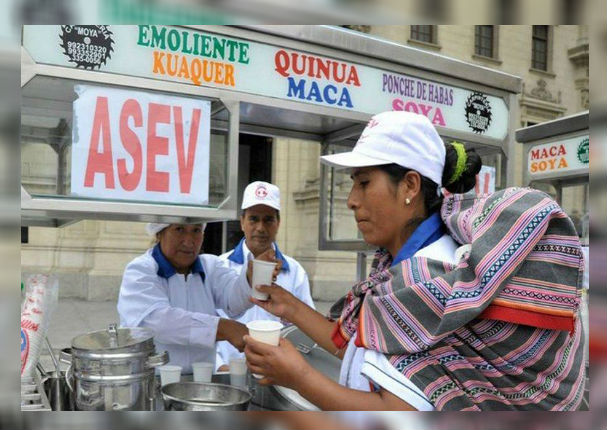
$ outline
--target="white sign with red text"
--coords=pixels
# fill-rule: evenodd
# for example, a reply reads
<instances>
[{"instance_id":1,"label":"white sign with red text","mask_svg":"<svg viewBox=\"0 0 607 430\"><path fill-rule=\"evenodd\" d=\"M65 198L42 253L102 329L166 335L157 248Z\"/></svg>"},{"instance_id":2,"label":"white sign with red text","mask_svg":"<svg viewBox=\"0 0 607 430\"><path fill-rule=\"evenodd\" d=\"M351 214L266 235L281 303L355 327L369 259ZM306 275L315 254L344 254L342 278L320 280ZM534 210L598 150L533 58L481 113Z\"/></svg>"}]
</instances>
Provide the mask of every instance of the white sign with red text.
<instances>
[{"instance_id":1,"label":"white sign with red text","mask_svg":"<svg viewBox=\"0 0 607 430\"><path fill-rule=\"evenodd\" d=\"M495 192L496 178L496 168L491 166L483 165L480 171L477 176L476 180L475 191L476 195L490 194Z\"/></svg>"},{"instance_id":2,"label":"white sign with red text","mask_svg":"<svg viewBox=\"0 0 607 430\"><path fill-rule=\"evenodd\" d=\"M203 205L208 203L210 135L210 102L151 93L85 85L76 85L75 90L79 97L72 103L74 116L71 179L71 195L94 198Z\"/></svg>"},{"instance_id":3,"label":"white sign with red text","mask_svg":"<svg viewBox=\"0 0 607 430\"><path fill-rule=\"evenodd\" d=\"M529 149L528 154L528 173L534 178L549 174L574 172L588 174L589 168L589 135L584 135L553 142L534 146Z\"/></svg>"}]
</instances>

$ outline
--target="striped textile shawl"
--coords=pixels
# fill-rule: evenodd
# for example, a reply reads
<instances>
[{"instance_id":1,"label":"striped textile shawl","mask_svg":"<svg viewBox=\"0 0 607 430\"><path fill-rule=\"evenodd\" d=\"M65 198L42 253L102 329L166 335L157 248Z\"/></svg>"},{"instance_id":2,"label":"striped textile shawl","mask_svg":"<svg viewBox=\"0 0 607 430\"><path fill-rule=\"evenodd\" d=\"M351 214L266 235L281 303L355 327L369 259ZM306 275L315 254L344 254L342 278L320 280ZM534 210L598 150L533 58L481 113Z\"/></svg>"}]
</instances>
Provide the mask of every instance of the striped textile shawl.
<instances>
[{"instance_id":1,"label":"striped textile shawl","mask_svg":"<svg viewBox=\"0 0 607 430\"><path fill-rule=\"evenodd\" d=\"M440 215L454 240L461 244L471 244L470 250L457 266L423 257L412 257L390 268L391 256L385 251L378 251L369 278L357 285L330 310L332 315L340 315L333 337L335 345L342 349L357 331L356 345L384 353L393 366L423 390L437 410L574 410L580 405L584 387L583 339L578 311L582 285L583 259L578 238L571 221L555 201L542 192L527 188L509 188L486 196L452 195L444 200Z\"/></svg>"}]
</instances>

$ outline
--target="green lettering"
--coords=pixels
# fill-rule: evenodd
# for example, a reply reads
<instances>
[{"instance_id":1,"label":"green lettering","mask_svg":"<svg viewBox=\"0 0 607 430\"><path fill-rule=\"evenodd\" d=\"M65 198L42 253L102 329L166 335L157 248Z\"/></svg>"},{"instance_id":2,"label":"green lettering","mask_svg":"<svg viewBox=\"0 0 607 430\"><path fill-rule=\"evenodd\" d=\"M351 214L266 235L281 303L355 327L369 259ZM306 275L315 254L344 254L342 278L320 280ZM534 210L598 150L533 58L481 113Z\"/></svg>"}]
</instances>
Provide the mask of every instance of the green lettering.
<instances>
[{"instance_id":1,"label":"green lettering","mask_svg":"<svg viewBox=\"0 0 607 430\"><path fill-rule=\"evenodd\" d=\"M182 34L183 39L183 43L182 52L186 54L190 54L193 52L192 51L191 47L188 47L188 39L189 33L185 31L183 31Z\"/></svg>"},{"instance_id":2,"label":"green lettering","mask_svg":"<svg viewBox=\"0 0 607 430\"><path fill-rule=\"evenodd\" d=\"M167 28L163 27L159 30L157 26L152 26L152 34L151 47L159 47L159 48L164 50L166 47L166 29Z\"/></svg>"},{"instance_id":3,"label":"green lettering","mask_svg":"<svg viewBox=\"0 0 607 430\"><path fill-rule=\"evenodd\" d=\"M178 51L180 44L180 38L179 33L176 29L172 29L169 31L168 38L168 46L170 50L175 51L173 52Z\"/></svg>"},{"instance_id":4,"label":"green lettering","mask_svg":"<svg viewBox=\"0 0 607 430\"><path fill-rule=\"evenodd\" d=\"M238 42L231 40L228 39L226 42L228 50L228 59L231 63L235 61L235 50L237 46Z\"/></svg>"},{"instance_id":5,"label":"green lettering","mask_svg":"<svg viewBox=\"0 0 607 430\"><path fill-rule=\"evenodd\" d=\"M202 37L203 41L203 46L202 55L205 57L210 57L212 53L212 41L211 37L207 35L203 35Z\"/></svg>"},{"instance_id":6,"label":"green lettering","mask_svg":"<svg viewBox=\"0 0 607 430\"><path fill-rule=\"evenodd\" d=\"M149 33L149 25L139 25L139 35L138 39L137 44L143 46L149 46L148 31Z\"/></svg>"},{"instance_id":7,"label":"green lettering","mask_svg":"<svg viewBox=\"0 0 607 430\"><path fill-rule=\"evenodd\" d=\"M239 59L238 61L243 64L248 64L249 62L249 49L250 45L247 43L239 42Z\"/></svg>"},{"instance_id":8,"label":"green lettering","mask_svg":"<svg viewBox=\"0 0 607 430\"><path fill-rule=\"evenodd\" d=\"M213 58L219 58L223 59L225 55L225 39L220 39L215 37L214 39L213 37L213 52Z\"/></svg>"},{"instance_id":9,"label":"green lettering","mask_svg":"<svg viewBox=\"0 0 607 430\"><path fill-rule=\"evenodd\" d=\"M193 46L194 44L193 50L193 54L195 55L199 55L201 51L199 48L199 45L201 48L201 38L200 34L196 33L194 33L193 36Z\"/></svg>"}]
</instances>

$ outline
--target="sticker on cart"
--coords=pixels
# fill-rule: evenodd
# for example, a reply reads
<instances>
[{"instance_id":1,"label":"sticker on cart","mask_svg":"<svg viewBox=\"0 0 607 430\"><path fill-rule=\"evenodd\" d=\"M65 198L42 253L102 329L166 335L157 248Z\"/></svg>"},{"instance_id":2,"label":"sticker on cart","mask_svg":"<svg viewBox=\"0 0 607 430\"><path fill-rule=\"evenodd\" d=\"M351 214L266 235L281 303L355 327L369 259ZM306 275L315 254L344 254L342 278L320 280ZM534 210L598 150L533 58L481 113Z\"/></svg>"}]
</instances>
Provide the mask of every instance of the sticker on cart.
<instances>
[{"instance_id":1,"label":"sticker on cart","mask_svg":"<svg viewBox=\"0 0 607 430\"><path fill-rule=\"evenodd\" d=\"M79 96L73 105L73 123L72 174L71 189L72 195L91 198L203 205L208 203L209 181L210 128L210 101L205 101L145 92L83 85L76 85L75 90Z\"/></svg>"},{"instance_id":2,"label":"sticker on cart","mask_svg":"<svg viewBox=\"0 0 607 430\"><path fill-rule=\"evenodd\" d=\"M61 46L64 50L64 54L68 57L70 62L74 63L78 67L92 70L106 64L107 60L111 57L114 42L112 38L112 33L106 25L62 25L60 34Z\"/></svg>"}]
</instances>

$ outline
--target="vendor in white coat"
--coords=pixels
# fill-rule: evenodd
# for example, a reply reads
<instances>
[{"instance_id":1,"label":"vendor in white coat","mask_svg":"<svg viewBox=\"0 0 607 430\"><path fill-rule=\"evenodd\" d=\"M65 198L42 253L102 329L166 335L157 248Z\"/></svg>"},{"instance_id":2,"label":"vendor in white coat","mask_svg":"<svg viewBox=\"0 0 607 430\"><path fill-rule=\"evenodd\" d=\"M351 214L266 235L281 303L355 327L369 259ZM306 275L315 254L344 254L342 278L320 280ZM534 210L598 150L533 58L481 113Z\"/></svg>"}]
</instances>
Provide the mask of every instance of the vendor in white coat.
<instances>
[{"instance_id":1,"label":"vendor in white coat","mask_svg":"<svg viewBox=\"0 0 607 430\"><path fill-rule=\"evenodd\" d=\"M249 184L244 191L240 221L244 237L235 248L219 257L225 265L238 273L242 272L246 262L252 260L270 249L274 249L276 258L283 263L275 283L282 286L297 298L310 307L315 308L310 293L308 277L302 266L293 258L282 253L275 241L280 224L280 189L275 185L260 180ZM230 359L244 355L227 342L219 342L217 348L217 355L216 368L226 369ZM256 306L246 311L244 315L237 320L242 323L260 319L277 320L281 319ZM223 315L222 311L218 310L219 315Z\"/></svg>"},{"instance_id":2,"label":"vendor in white coat","mask_svg":"<svg viewBox=\"0 0 607 430\"><path fill-rule=\"evenodd\" d=\"M217 256L199 253L202 247L204 224L147 224L146 231L157 239L156 245L129 263L124 272L117 307L120 318L120 325L124 327L145 327L152 330L156 349L168 351L170 363L182 366L184 373L191 373L191 363L199 361L215 362L215 341L225 340L242 351L243 345L243 335L249 332L244 325L233 320L220 317L215 310L221 307L230 318L238 316L251 307L249 286L250 272L244 271L238 274L222 265ZM269 261L274 261L273 250L260 257Z\"/></svg>"}]
</instances>

